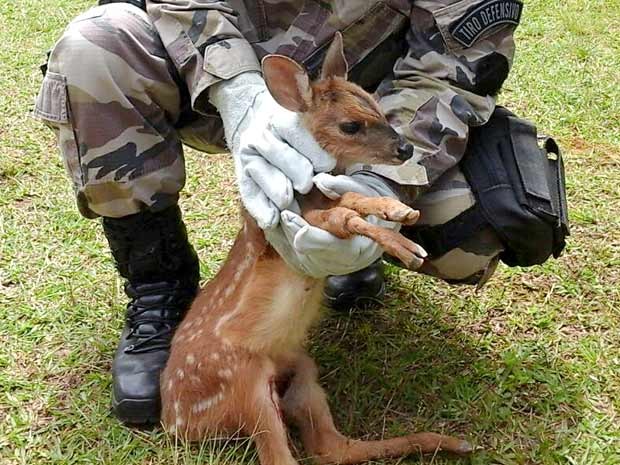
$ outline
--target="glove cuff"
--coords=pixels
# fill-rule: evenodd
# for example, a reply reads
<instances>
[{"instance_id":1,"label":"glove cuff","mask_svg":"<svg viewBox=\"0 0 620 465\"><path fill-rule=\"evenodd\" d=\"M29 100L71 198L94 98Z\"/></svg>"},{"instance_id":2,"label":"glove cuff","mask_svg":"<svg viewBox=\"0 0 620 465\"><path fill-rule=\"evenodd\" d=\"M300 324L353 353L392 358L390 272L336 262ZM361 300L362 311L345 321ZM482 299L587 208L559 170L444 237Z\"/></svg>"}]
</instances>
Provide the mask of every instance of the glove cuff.
<instances>
[{"instance_id":1,"label":"glove cuff","mask_svg":"<svg viewBox=\"0 0 620 465\"><path fill-rule=\"evenodd\" d=\"M261 74L253 71L249 71L238 75L230 79L218 82L210 87L209 92L209 97L210 101L218 110L222 119L226 140L230 148L233 152L238 145L241 126L254 103L257 97L262 93L268 91Z\"/></svg>"}]
</instances>

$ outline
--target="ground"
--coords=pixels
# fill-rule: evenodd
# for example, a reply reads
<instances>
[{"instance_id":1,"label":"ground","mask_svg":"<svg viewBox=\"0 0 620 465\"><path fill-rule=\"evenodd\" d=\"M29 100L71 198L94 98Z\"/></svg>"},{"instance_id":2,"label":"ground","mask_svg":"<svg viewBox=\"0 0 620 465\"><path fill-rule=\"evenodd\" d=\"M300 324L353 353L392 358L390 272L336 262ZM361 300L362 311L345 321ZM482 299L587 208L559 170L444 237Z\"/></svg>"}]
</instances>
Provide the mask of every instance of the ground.
<instances>
[{"instance_id":1,"label":"ground","mask_svg":"<svg viewBox=\"0 0 620 465\"><path fill-rule=\"evenodd\" d=\"M517 37L518 53L513 72L499 100L538 125L541 131L556 136L565 151L572 233L565 255L544 265L522 270L501 266L489 285L478 293L469 288L452 286L391 267L386 304L376 313L329 315L312 337L312 351L317 359L337 422L345 432L363 438L427 429L464 436L484 449L470 458L412 457L405 463L466 464L620 464L620 187L620 3L616 0L527 0ZM40 83L39 62L67 22L92 2L81 0L8 0L0 3L0 387L0 464L164 464L250 462L254 450L244 442L229 444L212 441L195 448L175 443L159 431L128 430L120 425L109 413L110 363L122 321L124 298L98 223L82 219L77 212L51 133L30 117L33 98ZM189 179L182 201L191 236L201 256L203 278L212 277L224 257L237 228L237 199L227 155L211 156L188 151Z\"/></svg>"}]
</instances>

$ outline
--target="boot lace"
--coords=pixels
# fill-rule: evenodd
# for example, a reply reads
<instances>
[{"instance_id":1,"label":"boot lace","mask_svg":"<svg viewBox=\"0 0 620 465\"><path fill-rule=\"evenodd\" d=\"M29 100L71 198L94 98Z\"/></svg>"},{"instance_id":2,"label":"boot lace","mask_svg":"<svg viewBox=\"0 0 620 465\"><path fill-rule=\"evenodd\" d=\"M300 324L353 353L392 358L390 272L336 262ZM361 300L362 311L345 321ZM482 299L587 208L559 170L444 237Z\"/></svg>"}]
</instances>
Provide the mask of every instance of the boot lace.
<instances>
[{"instance_id":1,"label":"boot lace","mask_svg":"<svg viewBox=\"0 0 620 465\"><path fill-rule=\"evenodd\" d=\"M191 301L193 294L186 289L180 288L178 283L160 283L137 286L127 286L126 291L133 299L127 306L127 322L130 328L126 338L136 340L124 349L125 353L144 353L158 350L169 349L174 330L180 321L185 310Z\"/></svg>"}]
</instances>

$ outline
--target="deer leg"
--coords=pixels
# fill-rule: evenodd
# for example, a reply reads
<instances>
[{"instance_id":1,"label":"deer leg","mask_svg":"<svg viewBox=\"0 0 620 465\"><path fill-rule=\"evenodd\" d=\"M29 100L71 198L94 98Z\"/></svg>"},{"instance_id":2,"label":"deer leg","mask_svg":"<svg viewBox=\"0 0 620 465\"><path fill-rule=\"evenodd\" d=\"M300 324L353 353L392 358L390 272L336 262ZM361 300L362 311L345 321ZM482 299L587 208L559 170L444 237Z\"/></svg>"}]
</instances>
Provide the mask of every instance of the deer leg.
<instances>
[{"instance_id":1,"label":"deer leg","mask_svg":"<svg viewBox=\"0 0 620 465\"><path fill-rule=\"evenodd\" d=\"M277 378L276 367L272 359L266 357L254 355L249 357L233 379L234 384L231 388L233 395L226 412L229 415L236 410L236 415L243 432L251 436L256 445L261 465L297 465L289 446L287 430L283 420L281 409L281 400L277 390L276 382Z\"/></svg>"},{"instance_id":2,"label":"deer leg","mask_svg":"<svg viewBox=\"0 0 620 465\"><path fill-rule=\"evenodd\" d=\"M336 207L323 210L321 209L314 209L304 212L303 216L309 224L318 227L327 231L339 238L346 239L355 234L348 226L348 222L353 218L360 218L359 213L348 208L340 207Z\"/></svg>"},{"instance_id":3,"label":"deer leg","mask_svg":"<svg viewBox=\"0 0 620 465\"><path fill-rule=\"evenodd\" d=\"M376 242L389 254L399 259L410 269L417 269L422 265L427 254L422 247L398 233L369 223L360 217L353 217L348 221L347 226L348 230L354 233L371 238Z\"/></svg>"},{"instance_id":4,"label":"deer leg","mask_svg":"<svg viewBox=\"0 0 620 465\"><path fill-rule=\"evenodd\" d=\"M251 434L256 444L261 465L298 465L289 448L287 432L280 409L280 402L275 383L275 377L272 376L258 387L253 400L254 404L249 413L246 425L246 431Z\"/></svg>"},{"instance_id":5,"label":"deer leg","mask_svg":"<svg viewBox=\"0 0 620 465\"><path fill-rule=\"evenodd\" d=\"M348 438L336 429L324 392L318 382L318 373L315 363L307 354L300 354L294 368L295 374L281 401L281 405L287 421L295 424L299 429L305 449L321 463L354 464L366 461L400 457L418 453L432 453L438 451L444 451L460 454L466 454L473 451L472 446L465 441L434 433L419 433L391 439L375 441L361 441Z\"/></svg>"},{"instance_id":6,"label":"deer leg","mask_svg":"<svg viewBox=\"0 0 620 465\"><path fill-rule=\"evenodd\" d=\"M418 211L411 208L398 200L388 197L369 197L353 192L347 192L338 199L336 205L342 207L358 212L363 217L373 215L383 219L400 223L406 225L411 225L416 223L420 215Z\"/></svg>"},{"instance_id":7,"label":"deer leg","mask_svg":"<svg viewBox=\"0 0 620 465\"><path fill-rule=\"evenodd\" d=\"M182 439L198 441L206 437L223 434L242 433L250 437L255 442L261 465L297 465L289 447L288 436L280 408L280 398L276 389L276 372L274 363L269 357L232 351L220 347L219 354L218 360L209 359L199 370L198 365L185 365L177 371L184 373L181 379L175 376L172 388L163 389L163 420L167 429L175 432Z\"/></svg>"},{"instance_id":8,"label":"deer leg","mask_svg":"<svg viewBox=\"0 0 620 465\"><path fill-rule=\"evenodd\" d=\"M325 210L310 210L304 213L304 218L311 224L326 230L338 237L345 239L357 234L371 238L375 241L389 254L399 259L410 269L418 269L423 263L423 257L427 256L422 248L418 245L396 232L382 227L370 224L361 217L359 213L348 208L339 206Z\"/></svg>"}]
</instances>

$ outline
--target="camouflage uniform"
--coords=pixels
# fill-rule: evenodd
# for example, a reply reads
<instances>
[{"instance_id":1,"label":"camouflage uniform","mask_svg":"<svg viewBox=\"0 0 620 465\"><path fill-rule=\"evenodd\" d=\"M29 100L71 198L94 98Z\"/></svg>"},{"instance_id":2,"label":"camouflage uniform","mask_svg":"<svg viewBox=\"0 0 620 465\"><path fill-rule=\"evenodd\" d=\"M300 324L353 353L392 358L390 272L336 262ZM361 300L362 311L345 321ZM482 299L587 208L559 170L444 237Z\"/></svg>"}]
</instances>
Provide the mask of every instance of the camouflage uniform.
<instances>
[{"instance_id":1,"label":"camouflage uniform","mask_svg":"<svg viewBox=\"0 0 620 465\"><path fill-rule=\"evenodd\" d=\"M465 150L469 127L486 123L494 108L494 95L508 73L514 52L513 31L519 21L522 5L519 0L324 0L228 0L146 0L147 11L123 2L95 7L73 20L51 52L46 73L34 112L57 132L60 148L75 189L80 212L87 217L124 217L146 208L158 210L175 203L185 180L182 143L206 152L222 152L225 146L221 121L207 94L211 85L246 71L260 71L259 59L267 53L282 53L304 63L311 73L316 70L335 31L342 31L352 79L376 93L392 124L414 144L415 156L402 167L366 167L396 182L402 198L421 210L423 224L437 224L448 220L476 202L457 165ZM430 261L422 271L450 280L475 282L493 269L502 246L492 231L483 231L459 248Z\"/></svg>"}]
</instances>

